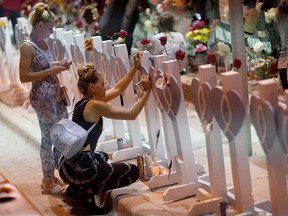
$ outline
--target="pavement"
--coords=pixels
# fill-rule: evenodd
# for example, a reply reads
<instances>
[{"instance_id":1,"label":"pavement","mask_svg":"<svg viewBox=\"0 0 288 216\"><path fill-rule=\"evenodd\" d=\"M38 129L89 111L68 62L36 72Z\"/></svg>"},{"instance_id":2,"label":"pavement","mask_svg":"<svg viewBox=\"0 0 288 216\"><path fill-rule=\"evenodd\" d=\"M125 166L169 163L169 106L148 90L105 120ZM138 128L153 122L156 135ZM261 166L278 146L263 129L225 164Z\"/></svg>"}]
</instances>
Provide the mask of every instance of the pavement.
<instances>
[{"instance_id":1,"label":"pavement","mask_svg":"<svg viewBox=\"0 0 288 216\"><path fill-rule=\"evenodd\" d=\"M40 184L42 177L39 154L40 140L40 131L37 119L36 114L20 106L10 107L0 102L0 145L1 151L0 164L0 173L19 189L23 194L42 215L87 215L88 213L77 204L65 199L41 194ZM188 197L184 199L167 202L163 201L162 196L167 188L162 188L150 190L147 185L147 181L139 180L136 183L124 188L113 190L107 202L107 211L104 215L150 215L188 215L189 208L198 202L195 196ZM265 199L270 199L265 156L254 129L251 126L252 144L252 155L249 157L252 186L252 194L255 202ZM205 139L201 124L188 95L185 89L186 108L188 119L190 133L194 151L194 155L195 161L202 165L207 173L208 169L207 155L205 143ZM231 165L228 142L223 135L223 146L225 167L227 186L233 185L231 170ZM198 75L191 73L181 76L183 89L188 88L192 78ZM141 126L145 126L144 113L142 112L139 117ZM19 212L18 215L24 215Z\"/></svg>"}]
</instances>

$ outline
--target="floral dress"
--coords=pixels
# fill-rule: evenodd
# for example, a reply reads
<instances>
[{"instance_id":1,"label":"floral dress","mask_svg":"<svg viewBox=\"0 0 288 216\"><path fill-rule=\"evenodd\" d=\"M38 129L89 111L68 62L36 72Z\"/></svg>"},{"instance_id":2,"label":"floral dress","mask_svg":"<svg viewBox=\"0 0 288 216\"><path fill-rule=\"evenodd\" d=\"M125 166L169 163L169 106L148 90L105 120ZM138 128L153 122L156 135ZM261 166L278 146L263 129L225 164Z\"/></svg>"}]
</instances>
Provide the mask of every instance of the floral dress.
<instances>
[{"instance_id":1,"label":"floral dress","mask_svg":"<svg viewBox=\"0 0 288 216\"><path fill-rule=\"evenodd\" d=\"M31 105L36 112L41 132L41 139L40 156L43 174L45 178L51 178L54 171L55 165L55 161L53 157L52 149L52 145L50 139L50 132L52 125L59 121L61 119L67 116L67 110L64 101L60 96L60 84L57 75L52 75L39 80L32 82L32 88L29 96ZM35 51L35 56L31 63L29 71L31 73L36 73L39 71L44 70L50 67L53 60L52 54L48 46L48 50L41 50L32 43L34 47ZM29 39L26 39L25 41L31 43ZM46 57L42 56L46 54Z\"/></svg>"}]
</instances>

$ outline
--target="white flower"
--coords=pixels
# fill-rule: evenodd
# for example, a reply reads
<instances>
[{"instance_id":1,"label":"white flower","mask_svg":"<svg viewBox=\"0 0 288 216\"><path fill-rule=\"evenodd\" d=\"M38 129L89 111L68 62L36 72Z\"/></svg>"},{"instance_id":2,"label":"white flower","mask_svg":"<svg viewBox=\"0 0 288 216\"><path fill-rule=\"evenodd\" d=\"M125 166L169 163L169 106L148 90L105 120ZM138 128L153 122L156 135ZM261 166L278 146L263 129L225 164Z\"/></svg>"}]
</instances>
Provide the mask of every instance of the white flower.
<instances>
[{"instance_id":1,"label":"white flower","mask_svg":"<svg viewBox=\"0 0 288 216\"><path fill-rule=\"evenodd\" d=\"M256 53L260 53L264 48L264 43L260 41L258 42L256 42L253 46L253 51Z\"/></svg>"},{"instance_id":2,"label":"white flower","mask_svg":"<svg viewBox=\"0 0 288 216\"><path fill-rule=\"evenodd\" d=\"M164 10L163 6L161 5L163 4L157 4L156 9L158 13L162 13Z\"/></svg>"},{"instance_id":3,"label":"white flower","mask_svg":"<svg viewBox=\"0 0 288 216\"><path fill-rule=\"evenodd\" d=\"M276 8L272 8L270 9L266 12L264 13L265 15L265 22L270 23L272 22L270 21L276 21L276 16L277 10Z\"/></svg>"},{"instance_id":4,"label":"white flower","mask_svg":"<svg viewBox=\"0 0 288 216\"><path fill-rule=\"evenodd\" d=\"M219 52L221 51L222 53L227 54L230 52L230 47L226 44L223 42L218 42L217 45Z\"/></svg>"},{"instance_id":5,"label":"white flower","mask_svg":"<svg viewBox=\"0 0 288 216\"><path fill-rule=\"evenodd\" d=\"M265 38L266 36L266 32L264 31L258 31L258 36L261 38Z\"/></svg>"},{"instance_id":6,"label":"white flower","mask_svg":"<svg viewBox=\"0 0 288 216\"><path fill-rule=\"evenodd\" d=\"M151 9L150 8L146 8L145 12L147 16L148 15L149 15L151 11Z\"/></svg>"},{"instance_id":7,"label":"white flower","mask_svg":"<svg viewBox=\"0 0 288 216\"><path fill-rule=\"evenodd\" d=\"M149 31L149 30L153 30L153 25L151 21L152 20L146 20L144 23L145 28Z\"/></svg>"}]
</instances>

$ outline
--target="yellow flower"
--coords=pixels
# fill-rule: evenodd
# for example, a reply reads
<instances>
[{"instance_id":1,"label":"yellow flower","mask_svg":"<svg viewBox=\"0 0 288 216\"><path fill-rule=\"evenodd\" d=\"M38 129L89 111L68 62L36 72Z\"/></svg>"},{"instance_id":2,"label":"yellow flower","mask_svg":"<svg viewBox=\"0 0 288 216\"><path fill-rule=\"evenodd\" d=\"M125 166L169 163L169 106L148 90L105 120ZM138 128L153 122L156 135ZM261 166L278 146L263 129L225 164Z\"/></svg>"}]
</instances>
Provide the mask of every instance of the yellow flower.
<instances>
[{"instance_id":1,"label":"yellow flower","mask_svg":"<svg viewBox=\"0 0 288 216\"><path fill-rule=\"evenodd\" d=\"M6 20L0 19L0 27L2 27L6 28L7 27L7 23L4 21Z\"/></svg>"},{"instance_id":2,"label":"yellow flower","mask_svg":"<svg viewBox=\"0 0 288 216\"><path fill-rule=\"evenodd\" d=\"M190 31L186 33L186 39L191 40L193 40L193 35L192 31Z\"/></svg>"},{"instance_id":3,"label":"yellow flower","mask_svg":"<svg viewBox=\"0 0 288 216\"><path fill-rule=\"evenodd\" d=\"M210 29L208 28L203 28L202 30L201 28L201 33L204 34L208 35L210 33Z\"/></svg>"}]
</instances>

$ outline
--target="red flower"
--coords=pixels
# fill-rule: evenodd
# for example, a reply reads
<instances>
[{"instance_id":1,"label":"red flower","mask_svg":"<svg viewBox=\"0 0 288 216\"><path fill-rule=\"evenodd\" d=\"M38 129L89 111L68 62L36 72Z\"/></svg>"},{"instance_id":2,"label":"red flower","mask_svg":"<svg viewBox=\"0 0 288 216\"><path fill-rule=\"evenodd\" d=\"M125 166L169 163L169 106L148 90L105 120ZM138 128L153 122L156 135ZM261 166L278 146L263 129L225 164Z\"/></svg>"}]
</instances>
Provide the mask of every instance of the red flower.
<instances>
[{"instance_id":1,"label":"red flower","mask_svg":"<svg viewBox=\"0 0 288 216\"><path fill-rule=\"evenodd\" d=\"M10 17L11 13L9 12L4 12L4 16L6 17Z\"/></svg>"},{"instance_id":2,"label":"red flower","mask_svg":"<svg viewBox=\"0 0 288 216\"><path fill-rule=\"evenodd\" d=\"M121 30L120 33L119 31L117 35L122 38L125 38L128 34L128 32L124 30Z\"/></svg>"},{"instance_id":3,"label":"red flower","mask_svg":"<svg viewBox=\"0 0 288 216\"><path fill-rule=\"evenodd\" d=\"M206 57L207 62L210 64L216 64L216 58L215 54L208 54Z\"/></svg>"},{"instance_id":4,"label":"red flower","mask_svg":"<svg viewBox=\"0 0 288 216\"><path fill-rule=\"evenodd\" d=\"M114 36L115 34L116 33L112 31L108 31L110 32L107 32L106 36L107 34L107 37L111 37L110 38Z\"/></svg>"},{"instance_id":5,"label":"red flower","mask_svg":"<svg viewBox=\"0 0 288 216\"><path fill-rule=\"evenodd\" d=\"M142 38L142 41L141 39L140 44L145 45L149 44L153 41L146 39L148 38Z\"/></svg>"},{"instance_id":6,"label":"red flower","mask_svg":"<svg viewBox=\"0 0 288 216\"><path fill-rule=\"evenodd\" d=\"M234 59L233 63L233 67L236 68L240 68L241 66L241 60L237 59Z\"/></svg>"},{"instance_id":7,"label":"red flower","mask_svg":"<svg viewBox=\"0 0 288 216\"><path fill-rule=\"evenodd\" d=\"M274 62L271 64L270 65L268 68L268 73L271 74L276 74L278 71L277 67L277 63Z\"/></svg>"},{"instance_id":8,"label":"red flower","mask_svg":"<svg viewBox=\"0 0 288 216\"><path fill-rule=\"evenodd\" d=\"M84 27L83 26L83 23L81 21L77 21L75 25L75 27L80 28Z\"/></svg>"},{"instance_id":9,"label":"red flower","mask_svg":"<svg viewBox=\"0 0 288 216\"><path fill-rule=\"evenodd\" d=\"M30 13L28 9L26 10L24 10L23 14L24 12L24 16L29 16Z\"/></svg>"},{"instance_id":10,"label":"red flower","mask_svg":"<svg viewBox=\"0 0 288 216\"><path fill-rule=\"evenodd\" d=\"M165 36L161 36L159 39L162 46L165 46L167 42L167 37Z\"/></svg>"},{"instance_id":11,"label":"red flower","mask_svg":"<svg viewBox=\"0 0 288 216\"><path fill-rule=\"evenodd\" d=\"M22 6L22 10L28 10L28 8L25 4L25 6Z\"/></svg>"},{"instance_id":12,"label":"red flower","mask_svg":"<svg viewBox=\"0 0 288 216\"><path fill-rule=\"evenodd\" d=\"M71 20L67 20L65 24L68 25L72 24L71 23Z\"/></svg>"},{"instance_id":13,"label":"red flower","mask_svg":"<svg viewBox=\"0 0 288 216\"><path fill-rule=\"evenodd\" d=\"M96 31L99 31L100 30L99 26L95 24L93 28L95 32Z\"/></svg>"},{"instance_id":14,"label":"red flower","mask_svg":"<svg viewBox=\"0 0 288 216\"><path fill-rule=\"evenodd\" d=\"M175 53L176 59L179 60L183 60L185 57L186 53L181 50L177 50Z\"/></svg>"}]
</instances>

